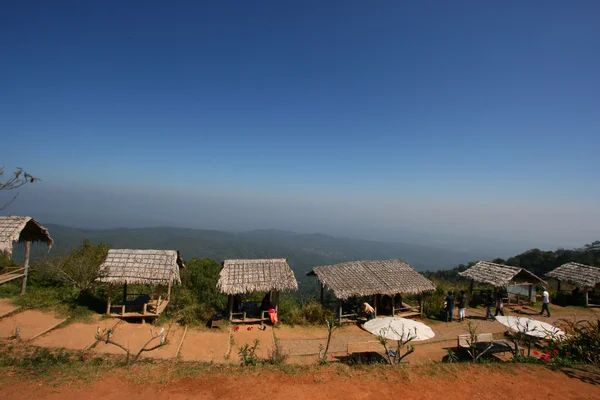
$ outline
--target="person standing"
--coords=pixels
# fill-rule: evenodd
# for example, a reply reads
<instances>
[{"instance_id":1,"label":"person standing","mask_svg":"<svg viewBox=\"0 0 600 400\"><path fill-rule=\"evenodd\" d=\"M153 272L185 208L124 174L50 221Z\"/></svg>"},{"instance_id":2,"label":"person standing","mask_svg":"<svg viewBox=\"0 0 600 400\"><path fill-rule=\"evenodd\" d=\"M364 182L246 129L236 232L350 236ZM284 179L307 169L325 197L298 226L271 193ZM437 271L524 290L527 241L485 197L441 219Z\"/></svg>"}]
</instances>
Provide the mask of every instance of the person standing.
<instances>
[{"instance_id":1,"label":"person standing","mask_svg":"<svg viewBox=\"0 0 600 400\"><path fill-rule=\"evenodd\" d=\"M499 313L502 316L504 316L503 309L503 305L502 292L501 294L500 290L497 289L495 290L496 298L496 306L495 315L493 316L498 316Z\"/></svg>"},{"instance_id":2,"label":"person standing","mask_svg":"<svg viewBox=\"0 0 600 400\"><path fill-rule=\"evenodd\" d=\"M454 303L455 299L454 298L453 291L449 291L447 296L446 299L446 322L452 322L453 317Z\"/></svg>"},{"instance_id":3,"label":"person standing","mask_svg":"<svg viewBox=\"0 0 600 400\"><path fill-rule=\"evenodd\" d=\"M550 301L549 292L548 292L546 287L543 287L544 290L542 294L542 298L543 302L542 306L542 310L540 314L541 315L543 315L545 310L547 313L547 317L550 317L549 303Z\"/></svg>"},{"instance_id":4,"label":"person standing","mask_svg":"<svg viewBox=\"0 0 600 400\"><path fill-rule=\"evenodd\" d=\"M492 297L492 293L489 291L485 291L484 298L484 300L486 308L486 315L485 319L487 320L490 319L494 320L494 317L491 311L491 308L494 302Z\"/></svg>"},{"instance_id":5,"label":"person standing","mask_svg":"<svg viewBox=\"0 0 600 400\"><path fill-rule=\"evenodd\" d=\"M462 291L461 289L458 304L458 321L460 322L464 321L466 312L467 298L463 289Z\"/></svg>"}]
</instances>

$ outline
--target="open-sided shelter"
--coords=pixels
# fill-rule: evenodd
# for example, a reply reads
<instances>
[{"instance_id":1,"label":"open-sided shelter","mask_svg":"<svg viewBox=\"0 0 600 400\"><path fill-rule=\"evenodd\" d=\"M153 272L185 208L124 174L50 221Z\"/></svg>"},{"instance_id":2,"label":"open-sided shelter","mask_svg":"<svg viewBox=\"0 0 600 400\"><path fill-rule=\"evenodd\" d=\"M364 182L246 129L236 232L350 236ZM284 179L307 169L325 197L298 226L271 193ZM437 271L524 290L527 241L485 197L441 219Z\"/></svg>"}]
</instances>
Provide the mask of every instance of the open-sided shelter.
<instances>
[{"instance_id":1,"label":"open-sided shelter","mask_svg":"<svg viewBox=\"0 0 600 400\"><path fill-rule=\"evenodd\" d=\"M558 290L561 291L561 281L579 288L583 289L585 298L585 306L589 305L589 292L600 292L600 268L572 262L564 264L550 272L546 274L546 277L554 279L558 281Z\"/></svg>"},{"instance_id":2,"label":"open-sided shelter","mask_svg":"<svg viewBox=\"0 0 600 400\"><path fill-rule=\"evenodd\" d=\"M381 260L377 261L354 261L331 265L314 267L307 275L317 277L321 284L321 302L323 302L325 289L329 289L339 301L339 320L349 316L343 314L343 301L351 297L373 296L373 302L376 309L378 295L388 295L393 297L398 294L422 294L423 292L435 290L435 285L428 279L401 260ZM408 317L422 314L422 308L420 303L418 311L410 310L400 315ZM392 300L392 315L396 315L395 302Z\"/></svg>"},{"instance_id":3,"label":"open-sided shelter","mask_svg":"<svg viewBox=\"0 0 600 400\"><path fill-rule=\"evenodd\" d=\"M0 252L6 254L9 258L12 257L13 247L14 242L25 243L25 253L23 265L13 268L5 268L0 274L0 285L18 278L23 278L21 291L21 295L25 293L29 268L30 248L32 242L40 242L46 244L50 250L53 244L53 240L50 236L48 230L42 226L34 219L28 216L0 216Z\"/></svg>"},{"instance_id":4,"label":"open-sided shelter","mask_svg":"<svg viewBox=\"0 0 600 400\"><path fill-rule=\"evenodd\" d=\"M110 249L108 253L106 259L99 269L99 275L96 281L108 283L108 294L106 314L116 317L133 318L158 317L168 304L170 299L172 285L181 283L179 268L185 268L182 258L177 250L144 250L122 249ZM149 285L157 287L156 293L150 294L128 293L128 286L133 284L144 285ZM111 305L112 288L117 285L123 287L123 300L121 304ZM166 286L166 297L162 299L162 291ZM114 307L118 310L113 312Z\"/></svg>"},{"instance_id":5,"label":"open-sided shelter","mask_svg":"<svg viewBox=\"0 0 600 400\"><path fill-rule=\"evenodd\" d=\"M513 294L517 299L526 297L523 293L527 293L527 300L530 304L535 301L533 287L536 284L546 284L546 282L529 271L522 268L483 261L481 261L468 269L458 274L471 280L470 291L472 294L474 282L492 286L495 288L505 288L509 294L508 300L510 304L510 295Z\"/></svg>"},{"instance_id":6,"label":"open-sided shelter","mask_svg":"<svg viewBox=\"0 0 600 400\"><path fill-rule=\"evenodd\" d=\"M229 295L229 320L235 323L246 322L261 322L268 319L264 310L255 318L248 318L246 311L234 312L234 299L236 295L255 292L269 292L270 304L278 311L279 295L282 290L298 290L298 284L294 275L285 258L277 259L234 259L224 260L217 284L218 290L223 293Z\"/></svg>"}]
</instances>

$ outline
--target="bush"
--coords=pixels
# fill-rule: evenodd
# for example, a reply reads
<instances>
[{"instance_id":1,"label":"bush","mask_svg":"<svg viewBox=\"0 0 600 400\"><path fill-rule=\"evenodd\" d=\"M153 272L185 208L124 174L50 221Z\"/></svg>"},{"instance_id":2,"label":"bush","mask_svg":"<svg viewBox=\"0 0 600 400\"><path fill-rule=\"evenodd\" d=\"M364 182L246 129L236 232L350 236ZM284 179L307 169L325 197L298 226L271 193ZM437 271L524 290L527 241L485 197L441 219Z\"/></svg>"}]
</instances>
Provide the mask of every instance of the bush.
<instances>
[{"instance_id":1,"label":"bush","mask_svg":"<svg viewBox=\"0 0 600 400\"><path fill-rule=\"evenodd\" d=\"M310 324L317 325L324 325L327 320L331 319L334 315L332 311L323 307L320 303L315 300L311 300L307 303L299 304L290 297L282 297L279 307L280 313L279 317L282 322L291 325L306 325Z\"/></svg>"},{"instance_id":2,"label":"bush","mask_svg":"<svg viewBox=\"0 0 600 400\"><path fill-rule=\"evenodd\" d=\"M575 322L563 320L559 322L560 327L564 330L567 335L559 340L552 341L549 347L553 353L556 351L557 355L563 358L567 358L571 360L589 364L600 365L600 319L593 321L579 321Z\"/></svg>"},{"instance_id":3,"label":"bush","mask_svg":"<svg viewBox=\"0 0 600 400\"><path fill-rule=\"evenodd\" d=\"M238 354L240 358L242 366L256 366L260 360L256 354L260 341L256 338L252 346L246 344L238 349Z\"/></svg>"},{"instance_id":4,"label":"bush","mask_svg":"<svg viewBox=\"0 0 600 400\"><path fill-rule=\"evenodd\" d=\"M585 306L585 292L582 291L578 293L574 294L570 292L561 291L557 292L551 294L551 303L561 306L567 306L571 305L578 306Z\"/></svg>"}]
</instances>

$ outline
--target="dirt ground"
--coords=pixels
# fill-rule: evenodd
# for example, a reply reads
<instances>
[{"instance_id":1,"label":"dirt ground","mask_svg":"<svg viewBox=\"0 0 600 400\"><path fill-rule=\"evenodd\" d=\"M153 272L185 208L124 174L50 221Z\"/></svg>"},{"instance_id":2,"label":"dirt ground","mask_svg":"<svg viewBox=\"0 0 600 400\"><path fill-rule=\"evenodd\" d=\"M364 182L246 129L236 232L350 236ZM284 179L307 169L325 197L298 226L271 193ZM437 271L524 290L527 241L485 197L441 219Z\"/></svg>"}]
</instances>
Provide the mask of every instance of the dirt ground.
<instances>
[{"instance_id":1,"label":"dirt ground","mask_svg":"<svg viewBox=\"0 0 600 400\"><path fill-rule=\"evenodd\" d=\"M110 376L88 384L50 385L40 380L32 382L13 377L4 378L0 387L0 398L20 399L46 399L83 398L93 400L101 400L132 398L171 400L194 399L239 399L265 397L276 399L377 399L394 398L427 400L432 399L491 399L495 400L532 399L600 399L600 373L575 370L553 371L542 366L514 366L510 369L495 368L483 365L453 367L441 371L439 366L435 365L420 369L394 370L380 368L371 373L337 368L312 369L293 375L275 371L263 370L245 373L209 373L195 377L176 380L161 384L154 382L139 382L135 376L124 377Z\"/></svg>"},{"instance_id":2,"label":"dirt ground","mask_svg":"<svg viewBox=\"0 0 600 400\"><path fill-rule=\"evenodd\" d=\"M13 305L11 301L8 299L0 299L0 318L13 312L19 308L18 306Z\"/></svg>"},{"instance_id":3,"label":"dirt ground","mask_svg":"<svg viewBox=\"0 0 600 400\"><path fill-rule=\"evenodd\" d=\"M141 357L148 357L160 359L176 358L178 348L183 336L184 328L174 324L171 326L167 325L163 326L156 326L148 324L136 324L121 322L115 327L112 339L116 342L128 348L133 354L138 352L151 338L150 328L157 334L163 327L168 340L166 345L150 352L143 353ZM95 353L124 354L124 351L115 345L100 342L91 350ZM155 339L149 346L153 346L159 344L160 339Z\"/></svg>"},{"instance_id":4,"label":"dirt ground","mask_svg":"<svg viewBox=\"0 0 600 400\"><path fill-rule=\"evenodd\" d=\"M89 347L96 342L95 338L98 326L101 330L113 327L117 324L117 321L110 319L101 319L100 316L96 316L95 320L87 323L72 323L60 328L55 329L46 334L39 337L33 340L32 344L36 346L52 348L62 348L72 350L83 350Z\"/></svg>"},{"instance_id":5,"label":"dirt ground","mask_svg":"<svg viewBox=\"0 0 600 400\"><path fill-rule=\"evenodd\" d=\"M195 361L220 363L224 363L228 360L224 359L229 350L229 332L220 330L208 331L188 330L180 352L180 356L183 361Z\"/></svg>"},{"instance_id":6,"label":"dirt ground","mask_svg":"<svg viewBox=\"0 0 600 400\"><path fill-rule=\"evenodd\" d=\"M14 336L16 328L20 327L20 337L24 340L28 340L61 322L63 319L55 317L52 313L45 313L35 310L26 310L1 319L0 320L0 338L8 338Z\"/></svg>"}]
</instances>

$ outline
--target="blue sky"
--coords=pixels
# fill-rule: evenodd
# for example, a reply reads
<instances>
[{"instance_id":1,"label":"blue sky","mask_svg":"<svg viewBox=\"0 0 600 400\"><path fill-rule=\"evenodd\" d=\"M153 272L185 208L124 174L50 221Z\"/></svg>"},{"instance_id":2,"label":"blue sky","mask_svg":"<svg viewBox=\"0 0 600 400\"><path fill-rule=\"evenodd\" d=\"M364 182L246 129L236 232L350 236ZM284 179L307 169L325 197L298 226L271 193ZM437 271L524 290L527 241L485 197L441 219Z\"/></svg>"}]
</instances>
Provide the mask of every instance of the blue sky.
<instances>
[{"instance_id":1,"label":"blue sky","mask_svg":"<svg viewBox=\"0 0 600 400\"><path fill-rule=\"evenodd\" d=\"M67 209L59 199L61 194L126 187L131 196L148 199L148 192L167 199L172 189L201 203L204 195L238 199L231 209L253 202L265 204L283 196L293 218L275 223L267 210L249 209L262 217L238 228L269 226L294 229L310 216L310 208L290 205L300 201L331 215L344 206L347 213L315 231L355 220L358 231L370 222L377 231L373 210L381 210L380 218L430 230L455 231L458 223L472 221L478 230L493 235L499 222L512 221L501 233L510 237L524 232L517 222L527 218L528 240L540 236L553 243L596 240L600 234L600 161L600 74L600 3L595 1L419 2L378 1L264 2L52 1L7 2L0 14L0 73L0 130L9 151L3 151L2 162L7 168L22 167L45 180L38 190L28 189L26 213L42 212L35 201L54 191L56 215L70 215L69 222L98 207L92 199ZM170 219L180 211L166 200L157 206ZM122 208L116 203L102 212L132 213ZM193 224L203 227L200 216Z\"/></svg>"}]
</instances>

